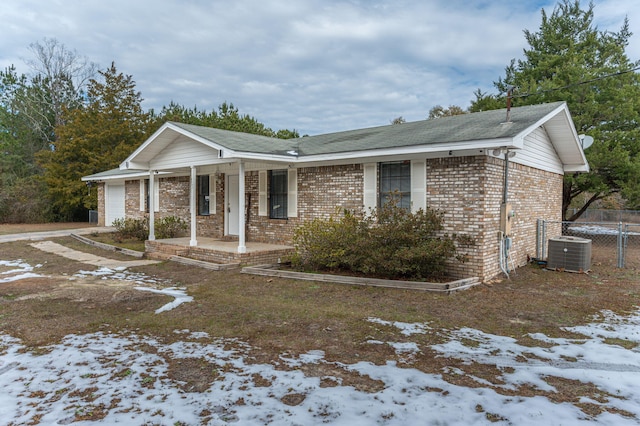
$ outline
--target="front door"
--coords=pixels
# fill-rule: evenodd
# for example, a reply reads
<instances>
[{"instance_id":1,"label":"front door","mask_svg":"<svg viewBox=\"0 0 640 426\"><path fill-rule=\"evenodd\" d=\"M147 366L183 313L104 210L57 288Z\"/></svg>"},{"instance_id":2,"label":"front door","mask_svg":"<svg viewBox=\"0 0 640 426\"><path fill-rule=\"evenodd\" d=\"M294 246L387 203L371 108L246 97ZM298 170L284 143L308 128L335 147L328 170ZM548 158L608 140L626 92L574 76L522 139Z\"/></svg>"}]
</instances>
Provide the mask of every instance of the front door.
<instances>
[{"instance_id":1,"label":"front door","mask_svg":"<svg viewBox=\"0 0 640 426\"><path fill-rule=\"evenodd\" d=\"M239 179L238 175L227 175L227 181L225 194L226 200L226 209L227 213L226 217L227 227L227 235L239 235L239 200L238 196L239 190Z\"/></svg>"}]
</instances>

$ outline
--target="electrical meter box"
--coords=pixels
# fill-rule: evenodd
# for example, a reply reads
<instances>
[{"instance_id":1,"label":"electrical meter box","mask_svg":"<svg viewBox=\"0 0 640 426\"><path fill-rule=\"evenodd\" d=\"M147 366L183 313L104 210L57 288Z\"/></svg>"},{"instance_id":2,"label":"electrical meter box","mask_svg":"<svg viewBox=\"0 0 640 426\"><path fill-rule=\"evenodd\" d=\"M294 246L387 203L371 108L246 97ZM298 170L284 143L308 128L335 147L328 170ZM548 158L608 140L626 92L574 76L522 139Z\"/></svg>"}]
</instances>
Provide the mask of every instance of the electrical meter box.
<instances>
[{"instance_id":1,"label":"electrical meter box","mask_svg":"<svg viewBox=\"0 0 640 426\"><path fill-rule=\"evenodd\" d=\"M505 235L511 235L511 228L513 220L515 216L515 212L513 210L511 203L506 202L501 205L500 220L500 231Z\"/></svg>"}]
</instances>

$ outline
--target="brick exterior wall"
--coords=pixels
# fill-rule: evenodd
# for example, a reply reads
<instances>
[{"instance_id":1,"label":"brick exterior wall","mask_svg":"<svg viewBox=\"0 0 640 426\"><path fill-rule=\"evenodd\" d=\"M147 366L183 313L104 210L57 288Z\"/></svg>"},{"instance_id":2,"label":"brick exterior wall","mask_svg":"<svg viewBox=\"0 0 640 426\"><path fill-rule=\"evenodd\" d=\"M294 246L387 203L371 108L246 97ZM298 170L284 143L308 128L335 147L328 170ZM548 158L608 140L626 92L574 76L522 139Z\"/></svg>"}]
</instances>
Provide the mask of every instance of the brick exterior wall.
<instances>
[{"instance_id":1,"label":"brick exterior wall","mask_svg":"<svg viewBox=\"0 0 640 426\"><path fill-rule=\"evenodd\" d=\"M354 165L301 168L297 171L298 187L298 217L285 219L271 219L267 216L258 216L258 172L249 173L246 177L247 204L248 208L246 240L274 244L291 244L295 228L303 222L317 218L326 218L343 209L362 209L363 197L362 181L363 177L362 167L359 163Z\"/></svg>"},{"instance_id":2,"label":"brick exterior wall","mask_svg":"<svg viewBox=\"0 0 640 426\"><path fill-rule=\"evenodd\" d=\"M444 215L444 231L449 234L464 234L475 238L475 244L458 248L467 258L466 262L451 261L449 267L450 274L456 278L464 278L472 276L481 276L483 268L483 252L482 248L485 244L485 234L487 226L495 215L491 209L487 209L487 192L493 190L487 187L487 179L483 157L454 157L427 160L427 207L442 211Z\"/></svg>"},{"instance_id":3,"label":"brick exterior wall","mask_svg":"<svg viewBox=\"0 0 640 426\"><path fill-rule=\"evenodd\" d=\"M427 159L427 206L444 211L445 233L472 236L474 244L459 246L459 251L467 256L467 262L450 261L450 273L455 279L477 276L486 281L499 274L499 243L500 207L502 203L504 163L501 159L486 156ZM363 202L363 169L361 164L298 168L298 217L281 220L258 215L258 172L250 172L245 175L246 198L246 241L276 244L291 244L295 228L304 221L319 217L327 217L335 213L337 209L360 209ZM528 256L536 256L536 219L561 220L562 176L511 162L509 174L509 199L516 213L512 227L513 246L510 253L515 266L525 265ZM189 177L160 178L160 211L155 216L176 215L189 222ZM208 216L197 216L198 236L220 238L224 237L224 188L225 176L220 175L216 184L216 213ZM139 180L126 182L126 213L128 217L141 217L139 202ZM104 212L104 191L102 183L98 188L99 210ZM193 252L203 260L207 255Z\"/></svg>"},{"instance_id":4,"label":"brick exterior wall","mask_svg":"<svg viewBox=\"0 0 640 426\"><path fill-rule=\"evenodd\" d=\"M201 237L222 238L224 235L224 216L225 212L224 205L224 176L216 178L215 183L215 211L210 211L210 215L196 215L196 221L197 237ZM189 212L187 208L187 217L185 220L190 224ZM189 198L189 188L187 187L186 197ZM210 188L210 194L213 193L214 188ZM209 205L212 206L213 202Z\"/></svg>"},{"instance_id":5,"label":"brick exterior wall","mask_svg":"<svg viewBox=\"0 0 640 426\"><path fill-rule=\"evenodd\" d=\"M499 246L500 210L503 199L504 173L504 160L492 157L479 156L435 159L427 160L427 206L444 211L445 230L449 233L464 234L474 237L476 244L459 247L460 252L466 254L468 259L464 264L453 260L450 264L450 271L453 276L459 278L478 276L483 280L488 280L501 273L499 265ZM527 261L528 256L536 256L536 219L561 220L563 176L510 162L508 199L516 214L512 224L512 235L513 245L510 253L514 266L523 266Z\"/></svg>"}]
</instances>

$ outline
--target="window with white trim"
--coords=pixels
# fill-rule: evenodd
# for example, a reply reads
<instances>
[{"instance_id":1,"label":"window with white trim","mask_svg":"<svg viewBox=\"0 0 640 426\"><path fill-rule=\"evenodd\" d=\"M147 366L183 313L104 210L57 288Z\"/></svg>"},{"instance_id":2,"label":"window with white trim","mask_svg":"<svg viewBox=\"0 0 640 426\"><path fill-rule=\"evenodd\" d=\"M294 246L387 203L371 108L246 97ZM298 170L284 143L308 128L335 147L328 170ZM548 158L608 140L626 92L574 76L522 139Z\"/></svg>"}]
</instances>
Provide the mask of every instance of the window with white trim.
<instances>
[{"instance_id":1,"label":"window with white trim","mask_svg":"<svg viewBox=\"0 0 640 426\"><path fill-rule=\"evenodd\" d=\"M411 161L403 161L401 162L388 162L379 164L379 205L382 207L394 199L398 206L407 209L411 209Z\"/></svg>"},{"instance_id":2,"label":"window with white trim","mask_svg":"<svg viewBox=\"0 0 640 426\"><path fill-rule=\"evenodd\" d=\"M288 217L288 170L273 170L269 172L269 217L273 219L287 219Z\"/></svg>"},{"instance_id":3,"label":"window with white trim","mask_svg":"<svg viewBox=\"0 0 640 426\"><path fill-rule=\"evenodd\" d=\"M198 175L197 178L197 209L198 215L204 216L210 214L210 179L209 175Z\"/></svg>"}]
</instances>

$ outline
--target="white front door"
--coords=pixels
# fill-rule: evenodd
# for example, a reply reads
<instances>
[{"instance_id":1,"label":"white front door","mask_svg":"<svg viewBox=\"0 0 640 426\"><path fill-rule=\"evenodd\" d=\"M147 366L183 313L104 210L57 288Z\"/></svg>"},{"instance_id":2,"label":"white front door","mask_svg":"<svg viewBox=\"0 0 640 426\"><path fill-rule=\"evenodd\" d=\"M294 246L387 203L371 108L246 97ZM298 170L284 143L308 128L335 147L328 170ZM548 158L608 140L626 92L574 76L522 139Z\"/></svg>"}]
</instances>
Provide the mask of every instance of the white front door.
<instances>
[{"instance_id":1,"label":"white front door","mask_svg":"<svg viewBox=\"0 0 640 426\"><path fill-rule=\"evenodd\" d=\"M114 220L119 219L123 219L125 216L125 184L107 184L105 187L105 226L112 226Z\"/></svg>"},{"instance_id":2,"label":"white front door","mask_svg":"<svg viewBox=\"0 0 640 426\"><path fill-rule=\"evenodd\" d=\"M227 175L226 189L225 193L226 203L226 209L227 213L226 217L227 225L227 235L239 235L239 199L238 195L239 191L239 179L238 175Z\"/></svg>"}]
</instances>

